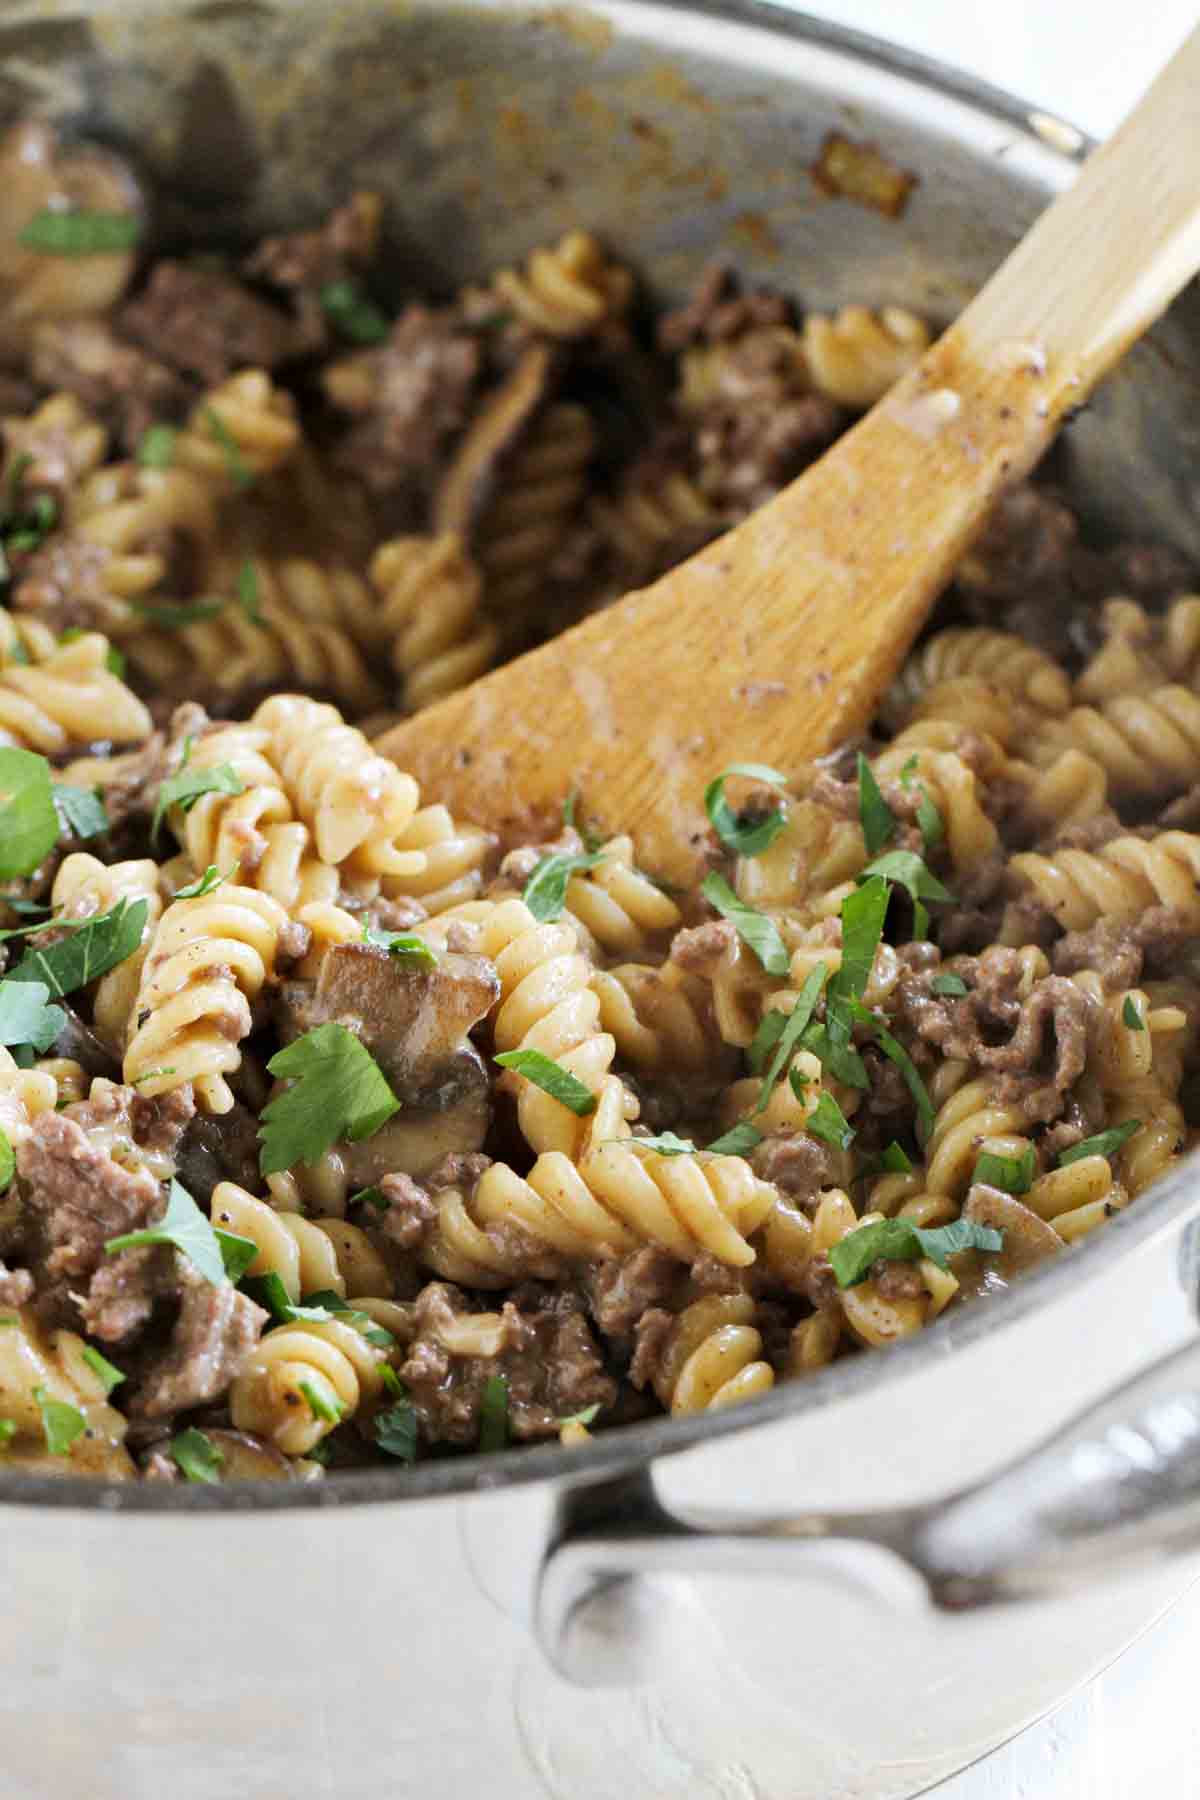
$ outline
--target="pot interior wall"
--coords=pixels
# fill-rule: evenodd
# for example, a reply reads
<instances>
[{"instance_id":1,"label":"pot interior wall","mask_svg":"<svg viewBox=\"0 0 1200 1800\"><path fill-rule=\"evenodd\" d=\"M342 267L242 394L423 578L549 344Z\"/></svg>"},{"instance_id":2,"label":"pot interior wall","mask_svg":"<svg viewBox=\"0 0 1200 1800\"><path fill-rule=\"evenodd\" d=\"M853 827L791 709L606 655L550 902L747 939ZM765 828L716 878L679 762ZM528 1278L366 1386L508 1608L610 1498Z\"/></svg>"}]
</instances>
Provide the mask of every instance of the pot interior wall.
<instances>
[{"instance_id":1,"label":"pot interior wall","mask_svg":"<svg viewBox=\"0 0 1200 1800\"><path fill-rule=\"evenodd\" d=\"M579 224L593 229L637 265L656 299L678 298L708 261L730 260L750 279L780 285L807 307L900 301L943 321L961 307L1070 172L1070 160L1041 144L1015 108L991 95L972 108L921 79L884 70L879 45L853 56L769 7L673 8L624 3L598 8L366 3L339 7L316 0L224 0L185 9L170 0L15 8L0 34L0 114L47 110L69 128L131 148L159 201L161 239L220 244L312 220L356 185L379 189L388 199L393 293L445 291ZM1100 529L1171 539L1200 557L1200 508L1195 503L1197 301L1191 293L1070 432L1062 476ZM828 131L875 143L919 180L900 220L821 194L809 173Z\"/></svg>"}]
</instances>

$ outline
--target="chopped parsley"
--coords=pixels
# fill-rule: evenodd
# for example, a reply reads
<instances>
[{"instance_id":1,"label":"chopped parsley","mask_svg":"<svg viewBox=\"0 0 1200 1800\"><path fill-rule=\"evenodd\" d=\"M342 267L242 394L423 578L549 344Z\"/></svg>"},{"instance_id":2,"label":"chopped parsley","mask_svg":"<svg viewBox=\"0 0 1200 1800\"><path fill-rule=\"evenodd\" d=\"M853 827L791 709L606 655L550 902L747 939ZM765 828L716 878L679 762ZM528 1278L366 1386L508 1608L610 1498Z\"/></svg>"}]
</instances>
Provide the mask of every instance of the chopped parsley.
<instances>
[{"instance_id":1,"label":"chopped parsley","mask_svg":"<svg viewBox=\"0 0 1200 1800\"><path fill-rule=\"evenodd\" d=\"M774 920L741 902L724 877L715 871L706 876L700 891L715 910L732 922L739 936L755 954L765 970L771 974L782 976L788 974L789 960L787 951Z\"/></svg>"},{"instance_id":2,"label":"chopped parsley","mask_svg":"<svg viewBox=\"0 0 1200 1800\"><path fill-rule=\"evenodd\" d=\"M211 1223L200 1210L192 1197L174 1177L169 1186L167 1207L161 1219L152 1226L107 1240L105 1248L109 1255L133 1247L167 1244L187 1256L202 1276L214 1286L227 1279L220 1241Z\"/></svg>"},{"instance_id":3,"label":"chopped parsley","mask_svg":"<svg viewBox=\"0 0 1200 1800\"><path fill-rule=\"evenodd\" d=\"M603 860L603 854L594 850L577 853L556 853L543 856L534 868L522 892L522 899L538 922L552 922L563 913L569 880L575 874L593 868Z\"/></svg>"},{"instance_id":4,"label":"chopped parsley","mask_svg":"<svg viewBox=\"0 0 1200 1800\"><path fill-rule=\"evenodd\" d=\"M305 1297L305 1310L322 1312L353 1328L370 1343L378 1348L389 1349L394 1346L396 1340L390 1332L375 1323L367 1313L356 1308L333 1290L321 1290Z\"/></svg>"},{"instance_id":5,"label":"chopped parsley","mask_svg":"<svg viewBox=\"0 0 1200 1800\"><path fill-rule=\"evenodd\" d=\"M826 964L818 963L809 974L777 1039L771 1059L764 1075L754 1111L755 1116L766 1109L776 1083L800 1044L823 988L827 973Z\"/></svg>"},{"instance_id":6,"label":"chopped parsley","mask_svg":"<svg viewBox=\"0 0 1200 1800\"><path fill-rule=\"evenodd\" d=\"M328 1022L299 1037L269 1059L268 1072L292 1083L262 1110L260 1128L260 1166L263 1176L287 1170L299 1162L311 1165L339 1140L356 1141L373 1135L401 1106L370 1052L352 1032L339 1023Z\"/></svg>"},{"instance_id":7,"label":"chopped parsley","mask_svg":"<svg viewBox=\"0 0 1200 1800\"><path fill-rule=\"evenodd\" d=\"M968 992L967 986L960 976L953 973L944 973L935 976L931 982L931 992L943 997L965 997Z\"/></svg>"},{"instance_id":8,"label":"chopped parsley","mask_svg":"<svg viewBox=\"0 0 1200 1800\"><path fill-rule=\"evenodd\" d=\"M873 771L864 754L860 751L857 758L857 767L859 791L859 814L868 856L875 857L895 832L897 821L895 815L884 798Z\"/></svg>"},{"instance_id":9,"label":"chopped parsley","mask_svg":"<svg viewBox=\"0 0 1200 1800\"><path fill-rule=\"evenodd\" d=\"M1036 1158L1033 1145L1029 1143L1019 1155L1012 1156L983 1150L978 1157L972 1179L1016 1196L1027 1193L1031 1188L1036 1172Z\"/></svg>"},{"instance_id":10,"label":"chopped parsley","mask_svg":"<svg viewBox=\"0 0 1200 1800\"><path fill-rule=\"evenodd\" d=\"M1059 1156L1059 1166L1065 1167L1083 1158L1096 1155L1111 1156L1135 1135L1142 1127L1142 1121L1134 1119L1127 1121L1084 1140L1074 1146L1062 1151Z\"/></svg>"},{"instance_id":11,"label":"chopped parsley","mask_svg":"<svg viewBox=\"0 0 1200 1800\"><path fill-rule=\"evenodd\" d=\"M176 891L175 900L203 897L236 875L240 865L236 864L228 870L221 873L215 865L209 865L202 876L196 881Z\"/></svg>"},{"instance_id":12,"label":"chopped parsley","mask_svg":"<svg viewBox=\"0 0 1200 1800\"><path fill-rule=\"evenodd\" d=\"M928 868L922 858L912 851L896 850L885 853L867 866L859 880L873 876L880 876L903 887L912 902L914 918L914 938L923 939L928 935L929 915L924 903L928 901L945 902L952 901L954 897Z\"/></svg>"},{"instance_id":13,"label":"chopped parsley","mask_svg":"<svg viewBox=\"0 0 1200 1800\"><path fill-rule=\"evenodd\" d=\"M313 1418L322 1423L336 1424L340 1422L344 1411L343 1405L335 1393L321 1384L305 1379L298 1382L298 1389L304 1398Z\"/></svg>"},{"instance_id":14,"label":"chopped parsley","mask_svg":"<svg viewBox=\"0 0 1200 1800\"><path fill-rule=\"evenodd\" d=\"M96 790L55 782L52 786L52 798L61 827L64 832L81 840L88 840L106 832L110 825L102 797Z\"/></svg>"},{"instance_id":15,"label":"chopped parsley","mask_svg":"<svg viewBox=\"0 0 1200 1800\"><path fill-rule=\"evenodd\" d=\"M1130 1029L1139 1032L1144 1032L1146 1028L1145 1020L1131 994L1126 994L1123 1005L1122 1012L1123 1023Z\"/></svg>"},{"instance_id":16,"label":"chopped parsley","mask_svg":"<svg viewBox=\"0 0 1200 1800\"><path fill-rule=\"evenodd\" d=\"M867 874L858 887L844 898L841 909L842 939L841 962L830 983L830 991L835 1006L843 1000L861 998L870 979L882 935L889 899L888 882L881 873Z\"/></svg>"},{"instance_id":17,"label":"chopped parsley","mask_svg":"<svg viewBox=\"0 0 1200 1800\"><path fill-rule=\"evenodd\" d=\"M763 1134L758 1128L747 1122L743 1122L734 1126L707 1146L708 1154L747 1156L763 1141Z\"/></svg>"},{"instance_id":18,"label":"chopped parsley","mask_svg":"<svg viewBox=\"0 0 1200 1800\"><path fill-rule=\"evenodd\" d=\"M884 1053L898 1068L916 1106L918 1113L927 1131L933 1128L935 1111L927 1089L908 1052L886 1028L881 1018L856 1001L851 1001L850 1006L855 1017L873 1030L876 1040Z\"/></svg>"},{"instance_id":19,"label":"chopped parsley","mask_svg":"<svg viewBox=\"0 0 1200 1800\"><path fill-rule=\"evenodd\" d=\"M126 1375L91 1345L83 1345L82 1354L84 1360L101 1381L106 1396L112 1393L115 1388L126 1380Z\"/></svg>"},{"instance_id":20,"label":"chopped parsley","mask_svg":"<svg viewBox=\"0 0 1200 1800\"><path fill-rule=\"evenodd\" d=\"M498 1066L512 1071L528 1080L579 1117L585 1117L595 1110L597 1103L595 1095L575 1076L555 1061L536 1049L519 1049L497 1055L494 1059Z\"/></svg>"},{"instance_id":21,"label":"chopped parsley","mask_svg":"<svg viewBox=\"0 0 1200 1800\"><path fill-rule=\"evenodd\" d=\"M0 747L0 880L24 877L36 869L56 845L60 832L59 818L54 802L50 766L46 758L30 751Z\"/></svg>"},{"instance_id":22,"label":"chopped parsley","mask_svg":"<svg viewBox=\"0 0 1200 1800\"><path fill-rule=\"evenodd\" d=\"M11 1184L15 1171L15 1153L11 1142L6 1132L0 1129L0 1193L5 1192Z\"/></svg>"},{"instance_id":23,"label":"chopped parsley","mask_svg":"<svg viewBox=\"0 0 1200 1800\"><path fill-rule=\"evenodd\" d=\"M378 1186L373 1185L359 1190L349 1197L348 1205L366 1204L381 1212L386 1212L391 1204Z\"/></svg>"},{"instance_id":24,"label":"chopped parsley","mask_svg":"<svg viewBox=\"0 0 1200 1800\"><path fill-rule=\"evenodd\" d=\"M143 468L164 469L170 466L173 460L176 440L178 433L174 427L164 424L155 424L148 428L140 440L136 452L136 460Z\"/></svg>"},{"instance_id":25,"label":"chopped parsley","mask_svg":"<svg viewBox=\"0 0 1200 1800\"><path fill-rule=\"evenodd\" d=\"M7 980L0 981L0 1044L10 1048L20 1045L28 1045L41 1055L53 1046L66 1020L66 1014L61 1007L46 1004L51 993L43 982Z\"/></svg>"},{"instance_id":26,"label":"chopped parsley","mask_svg":"<svg viewBox=\"0 0 1200 1800\"><path fill-rule=\"evenodd\" d=\"M907 1217L879 1219L851 1231L828 1251L829 1261L839 1286L844 1289L858 1284L867 1278L874 1263L879 1260L917 1260L926 1258L944 1271L949 1256L967 1249L996 1252L1003 1248L1003 1236L1000 1231L965 1218L958 1219L943 1227L924 1230Z\"/></svg>"},{"instance_id":27,"label":"chopped parsley","mask_svg":"<svg viewBox=\"0 0 1200 1800\"><path fill-rule=\"evenodd\" d=\"M185 739L181 762L176 772L161 783L152 823L151 836L157 839L163 819L172 808L177 806L186 814L205 793L218 792L236 796L245 792L245 784L230 763L223 763L210 768L193 768L189 766L193 739Z\"/></svg>"},{"instance_id":28,"label":"chopped parsley","mask_svg":"<svg viewBox=\"0 0 1200 1800\"><path fill-rule=\"evenodd\" d=\"M147 602L137 599L130 601L133 610L148 623L165 630L178 630L216 617L226 609L227 601L217 598L200 598L195 600L170 602Z\"/></svg>"},{"instance_id":29,"label":"chopped parsley","mask_svg":"<svg viewBox=\"0 0 1200 1800\"><path fill-rule=\"evenodd\" d=\"M237 596L238 602L246 616L252 623L262 624L263 620L256 564L251 558L245 558L240 565L237 581Z\"/></svg>"},{"instance_id":30,"label":"chopped parsley","mask_svg":"<svg viewBox=\"0 0 1200 1800\"><path fill-rule=\"evenodd\" d=\"M944 825L939 811L923 784L917 783L917 791L919 795L916 818L925 848L932 849L944 839ZM911 789L919 767L919 757L914 753L907 761L901 771L901 783L907 789Z\"/></svg>"},{"instance_id":31,"label":"chopped parsley","mask_svg":"<svg viewBox=\"0 0 1200 1800\"><path fill-rule=\"evenodd\" d=\"M148 900L123 897L113 909L71 928L71 935L49 946L28 948L8 981L43 984L53 998L64 997L91 982L129 957L140 946L149 911Z\"/></svg>"},{"instance_id":32,"label":"chopped parsley","mask_svg":"<svg viewBox=\"0 0 1200 1800\"><path fill-rule=\"evenodd\" d=\"M87 1429L86 1417L75 1407L50 1397L42 1385L33 1389L33 1396L39 1408L47 1450L54 1456L67 1456L75 1442Z\"/></svg>"},{"instance_id":33,"label":"chopped parsley","mask_svg":"<svg viewBox=\"0 0 1200 1800\"><path fill-rule=\"evenodd\" d=\"M378 1448L388 1455L405 1464L412 1464L416 1461L418 1433L416 1412L407 1396L403 1393L394 1406L377 1414L374 1423L374 1440Z\"/></svg>"},{"instance_id":34,"label":"chopped parsley","mask_svg":"<svg viewBox=\"0 0 1200 1800\"><path fill-rule=\"evenodd\" d=\"M508 1441L508 1406L509 1396L507 1379L501 1375L495 1375L488 1378L484 1385L480 1405L479 1451L487 1453L503 1449Z\"/></svg>"},{"instance_id":35,"label":"chopped parsley","mask_svg":"<svg viewBox=\"0 0 1200 1800\"><path fill-rule=\"evenodd\" d=\"M847 1149L855 1137L854 1130L845 1118L834 1096L829 1091L822 1091L816 1106L805 1121L805 1128L807 1132L840 1149Z\"/></svg>"},{"instance_id":36,"label":"chopped parsley","mask_svg":"<svg viewBox=\"0 0 1200 1800\"><path fill-rule=\"evenodd\" d=\"M35 213L19 233L18 242L25 248L43 254L71 257L114 254L133 249L140 235L140 221L134 214L52 208L44 208Z\"/></svg>"},{"instance_id":37,"label":"chopped parsley","mask_svg":"<svg viewBox=\"0 0 1200 1800\"><path fill-rule=\"evenodd\" d=\"M203 408L203 417L211 434L222 450L230 478L236 488L243 491L253 485L254 475L246 463L238 442L219 413L210 403Z\"/></svg>"},{"instance_id":38,"label":"chopped parsley","mask_svg":"<svg viewBox=\"0 0 1200 1800\"><path fill-rule=\"evenodd\" d=\"M236 1285L259 1254L259 1246L255 1240L214 1226L214 1232L220 1252L225 1276L230 1282Z\"/></svg>"},{"instance_id":39,"label":"chopped parsley","mask_svg":"<svg viewBox=\"0 0 1200 1800\"><path fill-rule=\"evenodd\" d=\"M769 766L753 763L734 763L710 782L704 793L704 805L710 821L722 845L733 854L751 858L760 855L774 842L786 821L782 807L776 807L764 817L742 823L725 798L725 784L730 777L742 777L767 785L786 795L788 777Z\"/></svg>"},{"instance_id":40,"label":"chopped parsley","mask_svg":"<svg viewBox=\"0 0 1200 1800\"><path fill-rule=\"evenodd\" d=\"M168 1452L188 1482L199 1484L219 1484L221 1480L220 1470L225 1460L222 1451L204 1432L195 1427L189 1427L173 1437L168 1446Z\"/></svg>"},{"instance_id":41,"label":"chopped parsley","mask_svg":"<svg viewBox=\"0 0 1200 1800\"><path fill-rule=\"evenodd\" d=\"M12 1419L0 1417L0 1450L4 1450L16 1435L17 1427Z\"/></svg>"},{"instance_id":42,"label":"chopped parsley","mask_svg":"<svg viewBox=\"0 0 1200 1800\"><path fill-rule=\"evenodd\" d=\"M351 279L342 279L326 283L319 290L320 305L342 336L355 344L368 346L379 344L387 337L390 327L386 317Z\"/></svg>"},{"instance_id":43,"label":"chopped parsley","mask_svg":"<svg viewBox=\"0 0 1200 1800\"><path fill-rule=\"evenodd\" d=\"M555 1423L561 1428L570 1425L590 1426L596 1419L601 1409L599 1402L595 1402L576 1413L558 1418Z\"/></svg>"},{"instance_id":44,"label":"chopped parsley","mask_svg":"<svg viewBox=\"0 0 1200 1800\"><path fill-rule=\"evenodd\" d=\"M410 962L425 967L435 967L439 961L436 951L419 935L409 932L393 932L381 929L364 922L363 929L363 941L384 949L397 960Z\"/></svg>"},{"instance_id":45,"label":"chopped parsley","mask_svg":"<svg viewBox=\"0 0 1200 1800\"><path fill-rule=\"evenodd\" d=\"M635 1136L631 1138L617 1141L626 1143L631 1147L647 1150L663 1156L671 1156L696 1153L696 1145L690 1140L681 1138L672 1132L667 1131L655 1136Z\"/></svg>"}]
</instances>

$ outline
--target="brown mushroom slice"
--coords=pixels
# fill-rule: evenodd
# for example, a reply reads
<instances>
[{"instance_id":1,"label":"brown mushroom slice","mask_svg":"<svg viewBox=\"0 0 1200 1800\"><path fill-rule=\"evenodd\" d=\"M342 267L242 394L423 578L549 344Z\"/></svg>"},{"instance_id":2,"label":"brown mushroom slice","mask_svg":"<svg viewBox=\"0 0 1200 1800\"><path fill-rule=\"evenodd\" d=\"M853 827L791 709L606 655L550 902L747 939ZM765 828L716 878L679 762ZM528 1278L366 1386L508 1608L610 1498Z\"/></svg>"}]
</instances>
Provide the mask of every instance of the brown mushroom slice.
<instances>
[{"instance_id":1,"label":"brown mushroom slice","mask_svg":"<svg viewBox=\"0 0 1200 1800\"><path fill-rule=\"evenodd\" d=\"M967 1298L1004 1290L1025 1270L1053 1256L1066 1247L1064 1241L1053 1227L1011 1194L979 1182L971 1187L962 1216L1003 1233L1003 1248L997 1253L967 1252L953 1261L962 1297Z\"/></svg>"},{"instance_id":2,"label":"brown mushroom slice","mask_svg":"<svg viewBox=\"0 0 1200 1800\"><path fill-rule=\"evenodd\" d=\"M536 344L524 352L512 373L477 414L440 483L433 506L435 533L456 532L466 539L492 496L503 460L518 443L550 392L559 359L551 345Z\"/></svg>"},{"instance_id":3,"label":"brown mushroom slice","mask_svg":"<svg viewBox=\"0 0 1200 1800\"><path fill-rule=\"evenodd\" d=\"M355 1188L374 1186L387 1174L404 1173L420 1181L450 1154L470 1154L482 1148L491 1119L491 1095L487 1072L477 1054L468 1046L462 1051L459 1073L465 1077L468 1067L473 1068L470 1084L463 1078L456 1102L440 1110L405 1107L370 1137L338 1148L350 1183Z\"/></svg>"},{"instance_id":4,"label":"brown mushroom slice","mask_svg":"<svg viewBox=\"0 0 1200 1800\"><path fill-rule=\"evenodd\" d=\"M144 201L132 171L119 157L91 145L62 150L54 129L43 121L25 120L0 139L0 288L5 296L0 314L8 354L26 342L35 321L102 313L116 303L129 282L136 263L136 248L68 257L29 248L20 241L23 230L44 210L143 217Z\"/></svg>"},{"instance_id":5,"label":"brown mushroom slice","mask_svg":"<svg viewBox=\"0 0 1200 1800\"><path fill-rule=\"evenodd\" d=\"M328 1022L341 1022L360 1036L403 1103L432 1110L450 1110L459 1104L463 1088L476 1085L469 1058L463 1059L468 1031L489 1013L499 994L499 980L492 962L480 956L445 951L432 968L406 961L375 945L350 943L333 946L325 956L316 984L286 983L280 996L280 1024L285 1037L293 1037Z\"/></svg>"},{"instance_id":6,"label":"brown mushroom slice","mask_svg":"<svg viewBox=\"0 0 1200 1800\"><path fill-rule=\"evenodd\" d=\"M222 1482L249 1480L287 1481L306 1478L307 1468L298 1468L295 1463L251 1434L224 1428L205 1428L205 1433L220 1457L220 1475Z\"/></svg>"}]
</instances>

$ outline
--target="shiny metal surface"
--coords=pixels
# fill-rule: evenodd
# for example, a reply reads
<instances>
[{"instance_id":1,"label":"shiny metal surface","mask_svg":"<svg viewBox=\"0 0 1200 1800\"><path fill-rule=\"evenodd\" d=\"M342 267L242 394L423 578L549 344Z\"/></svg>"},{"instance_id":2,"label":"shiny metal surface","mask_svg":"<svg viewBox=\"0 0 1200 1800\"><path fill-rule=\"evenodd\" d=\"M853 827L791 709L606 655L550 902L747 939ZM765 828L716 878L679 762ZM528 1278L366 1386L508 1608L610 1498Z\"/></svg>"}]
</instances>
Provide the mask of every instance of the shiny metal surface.
<instances>
[{"instance_id":1,"label":"shiny metal surface","mask_svg":"<svg viewBox=\"0 0 1200 1800\"><path fill-rule=\"evenodd\" d=\"M345 1772L388 1793L458 1793L468 1782L582 1800L705 1793L771 1800L901 1800L1011 1733L1107 1660L1164 1608L1196 1565L1148 1562L1112 1585L957 1613L930 1602L953 1575L1028 1585L1068 1555L1195 1524L1172 1445L1158 1433L1161 1480L1105 1480L1114 1497L1138 1488L1139 1524L1123 1523L1122 1501L1085 1515L1057 1456L992 1489L989 1479L1140 1372L1195 1342L1195 1279L1180 1277L1180 1244L1200 1205L1191 1170L1006 1297L956 1314L887 1356L859 1357L713 1420L658 1420L570 1452L551 1447L261 1491L110 1489L4 1477L0 1570L10 1645L0 1697L0 1796L86 1793L98 1800L344 1793ZM717 253L816 306L898 298L943 318L958 308L1074 168L1012 100L767 5L492 8L235 0L186 10L170 0L98 7L10 4L0 24L0 115L35 106L75 129L135 148L168 203L166 236L235 237L304 219L354 184L381 187L392 203L394 289L447 285L583 221L636 260L659 297L673 297ZM1188 294L1068 436L1061 474L1075 498L1114 529L1163 534L1200 553L1197 295ZM899 223L817 196L806 172L829 129L876 141L921 180ZM537 1651L530 1629L537 1594L543 1638L571 1674L624 1681L594 1694L564 1681ZM1098 1422L1103 1433L1144 1420L1150 1396ZM1175 1367L1165 1391L1193 1403L1190 1370ZM796 1524L837 1519L828 1542ZM956 1535L971 1506L968 1570Z\"/></svg>"}]
</instances>

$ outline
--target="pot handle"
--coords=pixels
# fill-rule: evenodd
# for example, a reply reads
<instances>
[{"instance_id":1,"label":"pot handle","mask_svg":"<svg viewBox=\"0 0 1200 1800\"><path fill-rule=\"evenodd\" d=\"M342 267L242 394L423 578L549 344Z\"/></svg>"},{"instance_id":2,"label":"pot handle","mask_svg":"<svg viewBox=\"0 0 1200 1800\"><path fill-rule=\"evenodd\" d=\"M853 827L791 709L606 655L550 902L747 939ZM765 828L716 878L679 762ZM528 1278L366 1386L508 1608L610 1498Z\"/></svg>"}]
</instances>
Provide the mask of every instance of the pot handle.
<instances>
[{"instance_id":1,"label":"pot handle","mask_svg":"<svg viewBox=\"0 0 1200 1800\"><path fill-rule=\"evenodd\" d=\"M1066 1591L1156 1555L1200 1549L1200 1345L1175 1352L1076 1418L1066 1429L995 1476L931 1505L873 1513L736 1518L719 1524L677 1516L661 1506L648 1471L568 1492L540 1573L536 1617L542 1647L562 1674L586 1685L629 1681L654 1664L655 1621L662 1613L651 1580L664 1574L763 1573L801 1577L816 1567L869 1590L881 1603L963 1610L999 1601Z\"/></svg>"}]
</instances>

